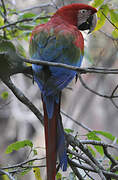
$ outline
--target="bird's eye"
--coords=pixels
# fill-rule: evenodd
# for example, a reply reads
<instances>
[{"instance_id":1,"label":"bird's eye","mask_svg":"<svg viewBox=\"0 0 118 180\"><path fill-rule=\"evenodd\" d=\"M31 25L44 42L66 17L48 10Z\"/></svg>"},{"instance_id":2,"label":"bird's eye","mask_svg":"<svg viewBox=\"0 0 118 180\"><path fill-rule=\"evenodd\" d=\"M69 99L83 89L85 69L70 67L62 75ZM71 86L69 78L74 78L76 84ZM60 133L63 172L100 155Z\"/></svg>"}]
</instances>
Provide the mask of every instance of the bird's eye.
<instances>
[{"instance_id":1,"label":"bird's eye","mask_svg":"<svg viewBox=\"0 0 118 180\"><path fill-rule=\"evenodd\" d=\"M88 11L86 9L82 9L81 11L80 9L80 13L84 14Z\"/></svg>"}]
</instances>

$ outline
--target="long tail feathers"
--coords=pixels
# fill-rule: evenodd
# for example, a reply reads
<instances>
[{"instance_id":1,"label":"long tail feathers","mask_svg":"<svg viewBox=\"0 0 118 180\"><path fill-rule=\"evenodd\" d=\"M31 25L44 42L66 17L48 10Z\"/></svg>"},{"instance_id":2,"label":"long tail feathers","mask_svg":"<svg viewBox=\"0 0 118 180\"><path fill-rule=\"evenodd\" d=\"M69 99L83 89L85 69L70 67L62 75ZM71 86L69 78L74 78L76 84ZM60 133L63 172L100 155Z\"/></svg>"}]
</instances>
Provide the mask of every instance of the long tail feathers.
<instances>
[{"instance_id":1,"label":"long tail feathers","mask_svg":"<svg viewBox=\"0 0 118 180\"><path fill-rule=\"evenodd\" d=\"M67 157L65 143L64 129L63 128L61 115L59 114L58 118L57 127L57 154L59 158L60 166L63 171L66 171L67 169Z\"/></svg>"},{"instance_id":2,"label":"long tail feathers","mask_svg":"<svg viewBox=\"0 0 118 180\"><path fill-rule=\"evenodd\" d=\"M55 180L56 172L56 163L57 155L58 155L60 163L60 167L61 167L63 171L66 171L67 167L67 158L65 144L64 130L63 129L61 117L60 112L60 99L58 103L55 102L54 98L53 96L51 100L51 97L45 101L42 95L43 106L44 112L44 120L45 134L46 150L46 154L47 172L47 180ZM50 106L52 111L53 109L53 114L52 112L50 113L54 115L51 116L53 117L49 118L49 108L47 111L47 107L48 109L50 103L46 101L49 101L53 104ZM48 104L48 105L46 104L47 102Z\"/></svg>"}]
</instances>

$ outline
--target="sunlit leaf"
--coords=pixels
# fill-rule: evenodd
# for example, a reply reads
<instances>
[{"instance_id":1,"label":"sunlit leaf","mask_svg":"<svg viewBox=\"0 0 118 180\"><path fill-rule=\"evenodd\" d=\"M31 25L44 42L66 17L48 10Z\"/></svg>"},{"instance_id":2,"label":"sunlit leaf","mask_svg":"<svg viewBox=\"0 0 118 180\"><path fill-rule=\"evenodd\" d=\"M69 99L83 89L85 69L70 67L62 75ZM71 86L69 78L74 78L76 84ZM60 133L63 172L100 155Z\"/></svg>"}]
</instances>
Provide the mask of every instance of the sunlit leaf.
<instances>
[{"instance_id":1,"label":"sunlit leaf","mask_svg":"<svg viewBox=\"0 0 118 180\"><path fill-rule=\"evenodd\" d=\"M0 26L3 26L4 24L4 18L3 20L2 16L0 16Z\"/></svg>"},{"instance_id":2,"label":"sunlit leaf","mask_svg":"<svg viewBox=\"0 0 118 180\"><path fill-rule=\"evenodd\" d=\"M97 24L96 27L94 31L98 31L99 29L101 29L104 24L105 24L106 21L106 17L105 16L107 16L108 12L109 12L109 8L107 4L105 4L101 6L100 9L98 10L98 12L97 12L97 17L98 17ZM103 14L103 13L105 13ZM106 15L104 16L104 15Z\"/></svg>"},{"instance_id":3,"label":"sunlit leaf","mask_svg":"<svg viewBox=\"0 0 118 180\"><path fill-rule=\"evenodd\" d=\"M75 130L65 128L64 131L69 134L69 133L73 133L74 131Z\"/></svg>"},{"instance_id":4,"label":"sunlit leaf","mask_svg":"<svg viewBox=\"0 0 118 180\"><path fill-rule=\"evenodd\" d=\"M40 168L36 167L37 168L33 168L33 171L35 175L35 179L38 180L42 180L40 172Z\"/></svg>"},{"instance_id":5,"label":"sunlit leaf","mask_svg":"<svg viewBox=\"0 0 118 180\"><path fill-rule=\"evenodd\" d=\"M14 151L18 151L18 150L27 146L31 147L32 149L33 145L32 142L29 140L26 140L22 141L16 141L16 142L9 145L6 150L6 154L12 153Z\"/></svg>"},{"instance_id":6,"label":"sunlit leaf","mask_svg":"<svg viewBox=\"0 0 118 180\"><path fill-rule=\"evenodd\" d=\"M56 175L56 180L61 180L62 178L61 172L60 174L59 171Z\"/></svg>"},{"instance_id":7,"label":"sunlit leaf","mask_svg":"<svg viewBox=\"0 0 118 180\"><path fill-rule=\"evenodd\" d=\"M91 140L101 141L101 138L97 136L95 132L93 130L91 133L90 131L87 135L88 139ZM98 145L94 145L94 146L98 153L99 152L102 156L104 154L103 149L102 147Z\"/></svg>"},{"instance_id":8,"label":"sunlit leaf","mask_svg":"<svg viewBox=\"0 0 118 180\"><path fill-rule=\"evenodd\" d=\"M114 137L111 133L103 131L94 131L94 132L103 136L106 137L106 138L112 140L110 141L114 141L115 137L115 135Z\"/></svg>"},{"instance_id":9,"label":"sunlit leaf","mask_svg":"<svg viewBox=\"0 0 118 180\"><path fill-rule=\"evenodd\" d=\"M110 14L110 17L112 22L118 24L118 9L111 9L109 10Z\"/></svg>"},{"instance_id":10,"label":"sunlit leaf","mask_svg":"<svg viewBox=\"0 0 118 180\"><path fill-rule=\"evenodd\" d=\"M94 0L94 3L93 1L92 6L96 8L97 7L102 5L104 1L105 0Z\"/></svg>"},{"instance_id":11,"label":"sunlit leaf","mask_svg":"<svg viewBox=\"0 0 118 180\"><path fill-rule=\"evenodd\" d=\"M118 30L116 28L112 33L112 35L114 38L118 38Z\"/></svg>"}]
</instances>

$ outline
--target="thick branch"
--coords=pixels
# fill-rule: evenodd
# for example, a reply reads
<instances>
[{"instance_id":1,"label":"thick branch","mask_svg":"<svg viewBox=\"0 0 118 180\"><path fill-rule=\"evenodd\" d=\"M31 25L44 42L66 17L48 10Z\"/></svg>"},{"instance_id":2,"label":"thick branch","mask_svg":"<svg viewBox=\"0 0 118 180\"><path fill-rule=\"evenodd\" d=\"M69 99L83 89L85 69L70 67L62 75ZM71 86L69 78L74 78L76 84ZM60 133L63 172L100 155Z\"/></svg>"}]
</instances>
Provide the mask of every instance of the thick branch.
<instances>
[{"instance_id":1,"label":"thick branch","mask_svg":"<svg viewBox=\"0 0 118 180\"><path fill-rule=\"evenodd\" d=\"M84 180L84 179L80 173L79 173L78 169L74 166L73 165L71 161L69 159L68 162L71 168L75 174L78 178L80 180Z\"/></svg>"},{"instance_id":2,"label":"thick branch","mask_svg":"<svg viewBox=\"0 0 118 180\"><path fill-rule=\"evenodd\" d=\"M35 107L32 103L22 92L23 91L19 91L21 90L17 88L13 83L10 78L6 78L1 80L7 85L10 90L11 88L11 90L17 98L31 110L36 116L40 121L43 125L43 117L39 110Z\"/></svg>"},{"instance_id":3,"label":"thick branch","mask_svg":"<svg viewBox=\"0 0 118 180\"><path fill-rule=\"evenodd\" d=\"M118 74L118 69L102 68L97 68L93 67L83 68L78 67L65 64L61 63L50 62L46 61L37 60L27 59L23 58L23 61L28 63L40 65L44 65L53 66L60 67L72 70L74 70L81 74L92 73L107 74Z\"/></svg>"}]
</instances>

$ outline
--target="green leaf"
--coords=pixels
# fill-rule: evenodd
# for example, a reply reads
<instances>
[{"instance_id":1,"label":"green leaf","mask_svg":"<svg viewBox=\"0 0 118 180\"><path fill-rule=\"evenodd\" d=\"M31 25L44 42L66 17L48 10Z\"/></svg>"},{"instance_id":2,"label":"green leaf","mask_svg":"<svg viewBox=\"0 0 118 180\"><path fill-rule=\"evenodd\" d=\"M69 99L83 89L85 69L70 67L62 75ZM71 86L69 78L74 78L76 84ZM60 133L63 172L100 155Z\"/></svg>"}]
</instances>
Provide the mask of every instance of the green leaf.
<instances>
[{"instance_id":1,"label":"green leaf","mask_svg":"<svg viewBox=\"0 0 118 180\"><path fill-rule=\"evenodd\" d=\"M101 141L101 138L98 137L94 131L90 132L87 134L88 139L91 140ZM98 152L102 155L104 155L104 152L102 147L98 145L94 145L94 146L97 151Z\"/></svg>"},{"instance_id":2,"label":"green leaf","mask_svg":"<svg viewBox=\"0 0 118 180\"><path fill-rule=\"evenodd\" d=\"M97 7L103 4L104 0L94 0L94 3L93 1L92 6L96 8Z\"/></svg>"},{"instance_id":3,"label":"green leaf","mask_svg":"<svg viewBox=\"0 0 118 180\"><path fill-rule=\"evenodd\" d=\"M98 12L97 12L98 21L97 21L97 24L96 27L94 31L97 31L102 28L102 27L105 23L106 22L106 17L105 16L107 16L108 13L109 12L109 8L107 4L105 4L100 7L100 9L98 10ZM102 12L104 12L102 13ZM104 15L103 14L104 13ZM104 15L105 15L105 16Z\"/></svg>"},{"instance_id":4,"label":"green leaf","mask_svg":"<svg viewBox=\"0 0 118 180\"><path fill-rule=\"evenodd\" d=\"M74 131L75 130L65 128L64 131L69 134L69 133L73 133Z\"/></svg>"},{"instance_id":5,"label":"green leaf","mask_svg":"<svg viewBox=\"0 0 118 180\"><path fill-rule=\"evenodd\" d=\"M92 148L91 146L87 146L87 147L93 156L96 157L96 153L95 152Z\"/></svg>"},{"instance_id":6,"label":"green leaf","mask_svg":"<svg viewBox=\"0 0 118 180\"><path fill-rule=\"evenodd\" d=\"M114 38L118 38L118 30L116 28L113 32L112 30L112 35Z\"/></svg>"},{"instance_id":7,"label":"green leaf","mask_svg":"<svg viewBox=\"0 0 118 180\"><path fill-rule=\"evenodd\" d=\"M12 153L14 151L18 151L18 150L27 146L31 147L32 149L33 145L32 142L29 140L26 140L22 141L16 141L16 142L9 145L6 150L6 154Z\"/></svg>"},{"instance_id":8,"label":"green leaf","mask_svg":"<svg viewBox=\"0 0 118 180\"><path fill-rule=\"evenodd\" d=\"M0 16L0 26L3 26L4 24L4 18L3 20L2 16Z\"/></svg>"},{"instance_id":9,"label":"green leaf","mask_svg":"<svg viewBox=\"0 0 118 180\"><path fill-rule=\"evenodd\" d=\"M36 156L38 154L36 149L34 149L33 152L33 156Z\"/></svg>"},{"instance_id":10,"label":"green leaf","mask_svg":"<svg viewBox=\"0 0 118 180\"><path fill-rule=\"evenodd\" d=\"M103 136L106 137L106 138L111 140L112 141L116 140L115 139L115 135L114 137L111 133L103 131L94 131L94 132Z\"/></svg>"},{"instance_id":11,"label":"green leaf","mask_svg":"<svg viewBox=\"0 0 118 180\"><path fill-rule=\"evenodd\" d=\"M56 175L56 180L61 180L62 178L61 172L60 174L59 171Z\"/></svg>"},{"instance_id":12,"label":"green leaf","mask_svg":"<svg viewBox=\"0 0 118 180\"><path fill-rule=\"evenodd\" d=\"M29 173L32 169L33 168L24 168L24 170L19 174L22 176L23 176Z\"/></svg>"},{"instance_id":13,"label":"green leaf","mask_svg":"<svg viewBox=\"0 0 118 180\"><path fill-rule=\"evenodd\" d=\"M19 26L22 30L32 30L34 27L34 25L30 24L26 24L20 23Z\"/></svg>"},{"instance_id":14,"label":"green leaf","mask_svg":"<svg viewBox=\"0 0 118 180\"><path fill-rule=\"evenodd\" d=\"M36 15L36 14L29 12L25 12L27 13L23 13L19 16L18 20L26 19L35 17Z\"/></svg>"},{"instance_id":15,"label":"green leaf","mask_svg":"<svg viewBox=\"0 0 118 180\"><path fill-rule=\"evenodd\" d=\"M1 95L1 96L3 99L7 99L9 94L7 93L9 92L3 92Z\"/></svg>"},{"instance_id":16,"label":"green leaf","mask_svg":"<svg viewBox=\"0 0 118 180\"><path fill-rule=\"evenodd\" d=\"M97 136L95 131L91 131L93 132L89 132L87 135L87 136L89 140L93 140L102 141L100 140L102 139Z\"/></svg>"},{"instance_id":17,"label":"green leaf","mask_svg":"<svg viewBox=\"0 0 118 180\"><path fill-rule=\"evenodd\" d=\"M110 13L111 21L116 24L118 24L118 9L110 9L109 11Z\"/></svg>"}]
</instances>

